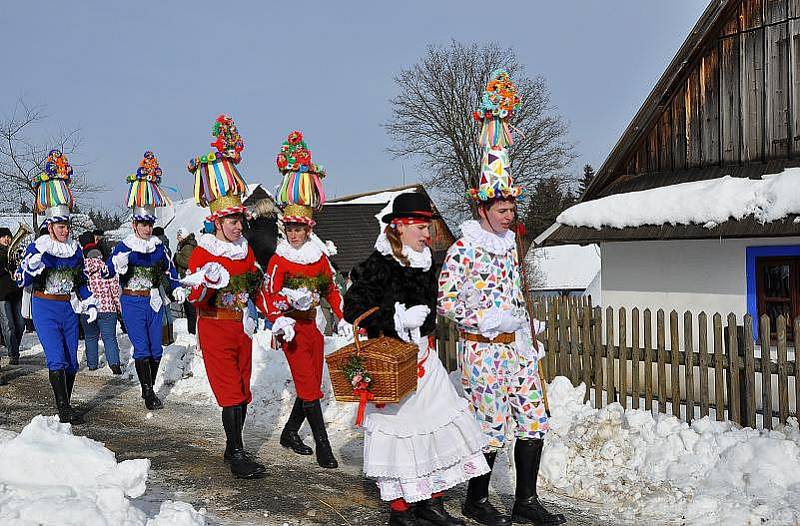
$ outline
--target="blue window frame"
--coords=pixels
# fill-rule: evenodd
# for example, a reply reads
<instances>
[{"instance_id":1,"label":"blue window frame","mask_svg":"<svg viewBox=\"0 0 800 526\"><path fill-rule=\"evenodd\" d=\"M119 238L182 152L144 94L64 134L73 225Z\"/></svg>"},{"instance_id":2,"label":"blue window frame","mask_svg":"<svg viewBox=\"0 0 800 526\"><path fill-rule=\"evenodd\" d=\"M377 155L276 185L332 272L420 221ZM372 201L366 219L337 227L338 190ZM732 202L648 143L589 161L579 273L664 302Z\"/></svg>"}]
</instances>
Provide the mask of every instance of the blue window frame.
<instances>
[{"instance_id":1,"label":"blue window frame","mask_svg":"<svg viewBox=\"0 0 800 526\"><path fill-rule=\"evenodd\" d=\"M754 338L758 339L758 321L759 317L758 310L757 281L756 262L757 258L766 257L800 257L800 245L777 245L773 246L765 246L747 247L746 252L747 305L747 311L752 316L753 322L753 330Z\"/></svg>"}]
</instances>

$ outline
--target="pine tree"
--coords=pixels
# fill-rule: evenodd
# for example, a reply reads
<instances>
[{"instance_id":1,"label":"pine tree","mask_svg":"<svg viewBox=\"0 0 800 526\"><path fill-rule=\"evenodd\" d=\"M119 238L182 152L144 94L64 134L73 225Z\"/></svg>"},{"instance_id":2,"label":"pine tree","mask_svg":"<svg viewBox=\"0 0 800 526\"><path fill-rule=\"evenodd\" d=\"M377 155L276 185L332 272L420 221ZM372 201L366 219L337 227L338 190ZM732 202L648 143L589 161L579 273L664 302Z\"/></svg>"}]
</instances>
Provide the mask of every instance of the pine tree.
<instances>
[{"instance_id":1,"label":"pine tree","mask_svg":"<svg viewBox=\"0 0 800 526\"><path fill-rule=\"evenodd\" d=\"M585 194L595 175L593 167L588 163L583 167L584 174L582 178L579 183L580 194L581 196Z\"/></svg>"},{"instance_id":2,"label":"pine tree","mask_svg":"<svg viewBox=\"0 0 800 526\"><path fill-rule=\"evenodd\" d=\"M564 205L564 193L562 190L562 182L558 177L550 176L539 180L536 184L533 191L526 211L525 220L526 227L529 237L534 238L543 232L555 222L555 219L562 210Z\"/></svg>"}]
</instances>

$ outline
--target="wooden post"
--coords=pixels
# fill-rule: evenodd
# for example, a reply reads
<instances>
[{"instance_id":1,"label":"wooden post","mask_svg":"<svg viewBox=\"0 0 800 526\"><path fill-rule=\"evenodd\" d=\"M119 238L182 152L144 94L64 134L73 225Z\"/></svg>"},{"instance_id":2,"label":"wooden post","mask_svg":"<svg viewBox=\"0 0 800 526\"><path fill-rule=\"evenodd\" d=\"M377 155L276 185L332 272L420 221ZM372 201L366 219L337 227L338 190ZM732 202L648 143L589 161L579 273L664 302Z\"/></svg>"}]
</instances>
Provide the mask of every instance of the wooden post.
<instances>
[{"instance_id":1,"label":"wooden post","mask_svg":"<svg viewBox=\"0 0 800 526\"><path fill-rule=\"evenodd\" d=\"M762 392L762 401L763 429L772 429L772 381L770 345L771 341L771 324L768 316L765 313L760 319L761 364Z\"/></svg>"},{"instance_id":2,"label":"wooden post","mask_svg":"<svg viewBox=\"0 0 800 526\"><path fill-rule=\"evenodd\" d=\"M705 312L701 312L698 317L699 349L699 360L700 418L708 416L709 412L709 386L708 369L709 357L708 350L707 317Z\"/></svg>"},{"instance_id":3,"label":"wooden post","mask_svg":"<svg viewBox=\"0 0 800 526\"><path fill-rule=\"evenodd\" d=\"M572 373L570 377L574 387L580 383L581 379L580 359L579 346L580 334L578 322L578 318L577 301L572 301L570 307L570 347L571 367Z\"/></svg>"},{"instance_id":4,"label":"wooden post","mask_svg":"<svg viewBox=\"0 0 800 526\"><path fill-rule=\"evenodd\" d=\"M598 307L593 308L594 334L595 345L594 349L595 353L594 360L594 375L595 397L595 408L600 409L602 406L603 374L603 361L602 357L603 353L602 334L602 309Z\"/></svg>"},{"instance_id":5,"label":"wooden post","mask_svg":"<svg viewBox=\"0 0 800 526\"><path fill-rule=\"evenodd\" d=\"M665 339L665 315L663 309L657 310L657 357L658 363L657 367L658 379L658 388L659 412L666 413L666 368L665 364L666 360Z\"/></svg>"},{"instance_id":6,"label":"wooden post","mask_svg":"<svg viewBox=\"0 0 800 526\"><path fill-rule=\"evenodd\" d=\"M692 318L691 312L685 310L684 317L684 323L683 327L684 331L685 361L685 372L686 410L686 422L691 423L694 418L694 364Z\"/></svg>"},{"instance_id":7,"label":"wooden post","mask_svg":"<svg viewBox=\"0 0 800 526\"><path fill-rule=\"evenodd\" d=\"M793 340L795 352L795 399L796 411L795 416L800 418L800 356L798 356L800 353L800 317L796 317L794 321Z\"/></svg>"},{"instance_id":8,"label":"wooden post","mask_svg":"<svg viewBox=\"0 0 800 526\"><path fill-rule=\"evenodd\" d=\"M714 356L715 392L715 413L717 422L725 420L724 380L723 343L722 321L720 313L715 313L713 317L713 334Z\"/></svg>"},{"instance_id":9,"label":"wooden post","mask_svg":"<svg viewBox=\"0 0 800 526\"><path fill-rule=\"evenodd\" d=\"M548 302L547 341L548 342L546 359L549 381L552 381L558 373L557 368L558 343L557 336L558 331L557 322L557 298L550 298Z\"/></svg>"},{"instance_id":10,"label":"wooden post","mask_svg":"<svg viewBox=\"0 0 800 526\"><path fill-rule=\"evenodd\" d=\"M614 317L613 309L609 306L606 311L606 399L606 403L610 404L614 402L615 394L615 376L614 361L615 357L614 348L614 325L613 321Z\"/></svg>"},{"instance_id":11,"label":"wooden post","mask_svg":"<svg viewBox=\"0 0 800 526\"><path fill-rule=\"evenodd\" d=\"M745 374L746 410L742 412L744 416L742 425L756 428L755 387L754 345L752 318L749 314L744 317L744 344L745 356L744 360L745 366Z\"/></svg>"},{"instance_id":12,"label":"wooden post","mask_svg":"<svg viewBox=\"0 0 800 526\"><path fill-rule=\"evenodd\" d=\"M559 375L562 375L568 378L571 378L571 373L569 363L568 328L569 324L567 302L565 298L559 298L559 370Z\"/></svg>"},{"instance_id":13,"label":"wooden post","mask_svg":"<svg viewBox=\"0 0 800 526\"><path fill-rule=\"evenodd\" d=\"M586 387L584 402L588 401L590 398L592 372L592 357L593 351L591 331L591 317L592 311L586 302L582 309L582 324L581 329L583 348L582 358L583 360L582 366L583 372L583 381Z\"/></svg>"},{"instance_id":14,"label":"wooden post","mask_svg":"<svg viewBox=\"0 0 800 526\"><path fill-rule=\"evenodd\" d=\"M680 419L680 407L681 403L680 390L680 347L679 338L678 315L676 311L672 310L670 314L671 375L670 379L672 414Z\"/></svg>"},{"instance_id":15,"label":"wooden post","mask_svg":"<svg viewBox=\"0 0 800 526\"><path fill-rule=\"evenodd\" d=\"M640 386L639 377L640 373L639 360L639 309L635 307L631 313L632 334L631 347L632 356L631 367L631 390L632 402L631 407L634 409L639 409L640 393Z\"/></svg>"},{"instance_id":16,"label":"wooden post","mask_svg":"<svg viewBox=\"0 0 800 526\"><path fill-rule=\"evenodd\" d=\"M645 394L645 410L652 411L653 389L653 362L651 312L649 308L644 310L644 350L645 372L645 378L644 380L645 386L644 390Z\"/></svg>"},{"instance_id":17,"label":"wooden post","mask_svg":"<svg viewBox=\"0 0 800 526\"><path fill-rule=\"evenodd\" d=\"M782 314L777 321L777 359L779 415L779 420L781 424L785 424L788 418L789 409L788 392L788 375L787 352L786 323L786 319Z\"/></svg>"},{"instance_id":18,"label":"wooden post","mask_svg":"<svg viewBox=\"0 0 800 526\"><path fill-rule=\"evenodd\" d=\"M746 401L745 378L742 366L744 354L743 345L744 334L743 329L737 326L736 318L733 313L729 313L725 330L727 347L726 352L729 361L728 378L728 391L729 419L744 425L746 410L747 406Z\"/></svg>"},{"instance_id":19,"label":"wooden post","mask_svg":"<svg viewBox=\"0 0 800 526\"><path fill-rule=\"evenodd\" d=\"M627 339L626 322L627 320L626 309L623 307L619 309L619 333L618 337L619 341L619 360L618 364L619 386L619 403L622 405L623 409L627 408L627 366L628 362L627 355Z\"/></svg>"}]
</instances>

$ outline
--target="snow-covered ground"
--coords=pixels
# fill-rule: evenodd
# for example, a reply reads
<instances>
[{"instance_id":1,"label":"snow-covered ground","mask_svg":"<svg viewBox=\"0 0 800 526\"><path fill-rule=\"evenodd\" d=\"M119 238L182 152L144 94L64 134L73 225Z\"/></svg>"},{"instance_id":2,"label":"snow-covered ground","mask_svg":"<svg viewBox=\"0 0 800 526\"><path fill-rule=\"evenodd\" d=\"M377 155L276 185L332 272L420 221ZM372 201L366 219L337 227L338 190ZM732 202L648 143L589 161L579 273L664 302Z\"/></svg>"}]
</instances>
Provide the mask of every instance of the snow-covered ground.
<instances>
[{"instance_id":1,"label":"snow-covered ground","mask_svg":"<svg viewBox=\"0 0 800 526\"><path fill-rule=\"evenodd\" d=\"M621 522L637 524L732 524L796 524L800 519L800 433L796 419L779 431L757 431L703 418L688 425L671 416L630 409L613 404L599 410L583 402L584 386L573 387L567 378L559 377L548 388L553 428L546 441L540 483L549 499L560 497L595 514ZM149 518L130 503L144 493L149 461L145 459L116 462L113 453L90 439L71 435L70 429L51 416L34 418L20 435L0 431L0 524L37 524L59 511L59 524L204 525L204 510L195 511L186 503L165 501L157 517ZM279 429L288 416L295 395L283 353L270 349L270 333L262 331L254 338L252 386L254 397L248 416L248 426ZM166 348L156 386L163 399L175 403L191 403L219 412L209 387L201 354L195 350L195 337L186 333L184 320L176 320L176 343ZM325 414L334 448L359 450L361 431L353 427L356 405L335 403L326 373L323 387ZM499 456L492 487L501 494L513 494L514 476L510 453ZM34 336L26 336L24 355L42 352ZM328 337L325 351L337 349L343 342ZM122 335L123 359L129 360L129 341ZM135 378L132 361L127 363L125 373ZM106 367L94 372L79 374L110 375ZM458 373L450 374L457 385Z\"/></svg>"}]
</instances>

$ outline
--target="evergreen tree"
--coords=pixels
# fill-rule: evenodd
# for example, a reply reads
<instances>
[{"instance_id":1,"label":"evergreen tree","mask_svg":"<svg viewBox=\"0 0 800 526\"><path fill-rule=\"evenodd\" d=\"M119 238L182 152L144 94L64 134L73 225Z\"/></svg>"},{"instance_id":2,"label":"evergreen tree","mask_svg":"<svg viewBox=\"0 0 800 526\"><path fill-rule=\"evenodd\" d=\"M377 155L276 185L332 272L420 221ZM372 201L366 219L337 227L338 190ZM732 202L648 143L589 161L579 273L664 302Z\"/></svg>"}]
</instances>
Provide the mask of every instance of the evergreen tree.
<instances>
[{"instance_id":1,"label":"evergreen tree","mask_svg":"<svg viewBox=\"0 0 800 526\"><path fill-rule=\"evenodd\" d=\"M543 232L553 224L557 216L563 209L565 197L562 187L562 181L556 176L539 179L535 185L529 201L525 216L525 224L527 232L530 238L534 238Z\"/></svg>"},{"instance_id":2,"label":"evergreen tree","mask_svg":"<svg viewBox=\"0 0 800 526\"><path fill-rule=\"evenodd\" d=\"M595 175L593 167L589 164L586 164L583 169L584 173L582 178L579 183L580 195L583 196L591 183Z\"/></svg>"}]
</instances>

